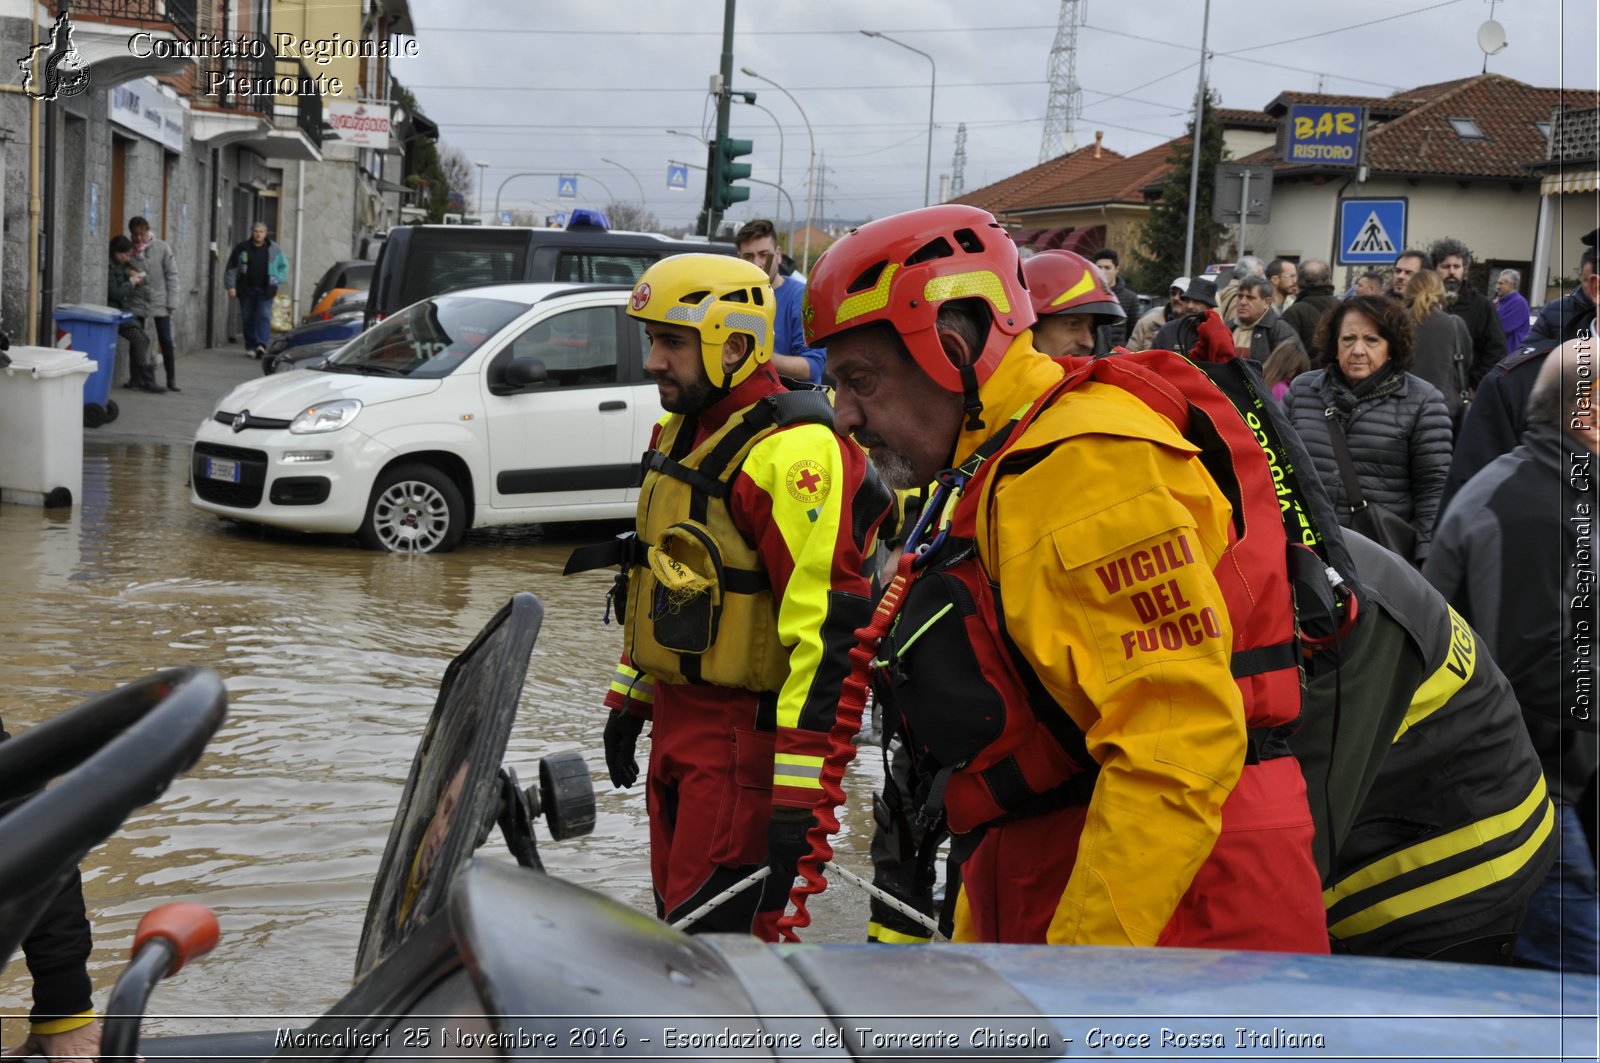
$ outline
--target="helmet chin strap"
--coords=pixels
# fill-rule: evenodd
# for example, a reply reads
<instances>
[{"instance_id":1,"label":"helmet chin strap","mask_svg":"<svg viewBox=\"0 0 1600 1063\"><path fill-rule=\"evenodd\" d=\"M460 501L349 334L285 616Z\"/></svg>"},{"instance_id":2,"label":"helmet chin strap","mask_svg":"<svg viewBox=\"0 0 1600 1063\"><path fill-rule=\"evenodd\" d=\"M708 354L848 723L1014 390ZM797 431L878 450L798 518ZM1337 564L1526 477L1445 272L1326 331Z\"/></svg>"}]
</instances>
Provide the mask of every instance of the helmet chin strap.
<instances>
[{"instance_id":1,"label":"helmet chin strap","mask_svg":"<svg viewBox=\"0 0 1600 1063\"><path fill-rule=\"evenodd\" d=\"M974 362L969 362L959 368L963 390L963 409L967 416L965 430L970 431L983 430L986 426L981 416L983 407L979 394L979 386Z\"/></svg>"}]
</instances>

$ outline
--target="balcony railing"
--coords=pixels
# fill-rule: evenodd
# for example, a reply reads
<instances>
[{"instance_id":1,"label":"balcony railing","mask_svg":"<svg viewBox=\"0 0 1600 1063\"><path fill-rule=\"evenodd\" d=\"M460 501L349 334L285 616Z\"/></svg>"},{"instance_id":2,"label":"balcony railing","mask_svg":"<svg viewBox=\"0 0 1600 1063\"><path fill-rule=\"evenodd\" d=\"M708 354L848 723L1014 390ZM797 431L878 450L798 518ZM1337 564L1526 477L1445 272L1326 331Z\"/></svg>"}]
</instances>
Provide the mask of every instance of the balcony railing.
<instances>
[{"instance_id":1,"label":"balcony railing","mask_svg":"<svg viewBox=\"0 0 1600 1063\"><path fill-rule=\"evenodd\" d=\"M159 22L170 24L185 40L196 41L198 34L198 0L74 0L71 10L73 14L91 19L112 19L141 23Z\"/></svg>"},{"instance_id":2,"label":"balcony railing","mask_svg":"<svg viewBox=\"0 0 1600 1063\"><path fill-rule=\"evenodd\" d=\"M280 128L285 128L292 124L320 151L323 138L323 106L321 96L315 89L311 72L302 60L279 57L276 61L276 73L280 83L292 80L299 90L297 95L276 97L274 111L274 124Z\"/></svg>"},{"instance_id":3,"label":"balcony railing","mask_svg":"<svg viewBox=\"0 0 1600 1063\"><path fill-rule=\"evenodd\" d=\"M196 99L224 109L251 111L271 119L275 118L275 78L278 60L275 52L264 37L250 35L252 54L247 56L207 57L198 60Z\"/></svg>"}]
</instances>

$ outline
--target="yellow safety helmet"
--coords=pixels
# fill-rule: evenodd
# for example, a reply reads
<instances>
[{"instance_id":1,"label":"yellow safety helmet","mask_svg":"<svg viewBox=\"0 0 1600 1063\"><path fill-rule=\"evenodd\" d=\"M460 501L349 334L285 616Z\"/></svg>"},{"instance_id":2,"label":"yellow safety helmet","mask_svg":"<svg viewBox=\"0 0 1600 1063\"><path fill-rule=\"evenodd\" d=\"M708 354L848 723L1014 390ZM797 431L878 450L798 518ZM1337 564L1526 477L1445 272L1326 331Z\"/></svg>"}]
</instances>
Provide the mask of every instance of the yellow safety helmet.
<instances>
[{"instance_id":1,"label":"yellow safety helmet","mask_svg":"<svg viewBox=\"0 0 1600 1063\"><path fill-rule=\"evenodd\" d=\"M775 320L775 296L766 272L751 263L723 254L689 253L666 257L648 268L635 285L627 313L637 319L690 327L700 333L703 364L713 385L725 391L738 385L772 357ZM722 349L728 335L739 332L752 337L752 349L745 359L730 372L723 368Z\"/></svg>"}]
</instances>

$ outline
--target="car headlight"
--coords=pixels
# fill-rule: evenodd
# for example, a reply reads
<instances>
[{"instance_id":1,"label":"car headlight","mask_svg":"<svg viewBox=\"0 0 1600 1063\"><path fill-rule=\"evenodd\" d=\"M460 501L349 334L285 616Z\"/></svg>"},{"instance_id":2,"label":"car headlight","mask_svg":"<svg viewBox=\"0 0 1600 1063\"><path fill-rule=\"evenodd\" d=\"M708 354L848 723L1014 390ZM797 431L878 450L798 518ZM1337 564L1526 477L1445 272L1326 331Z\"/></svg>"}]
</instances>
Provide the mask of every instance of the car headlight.
<instances>
[{"instance_id":1,"label":"car headlight","mask_svg":"<svg viewBox=\"0 0 1600 1063\"><path fill-rule=\"evenodd\" d=\"M294 418L289 427L292 434L310 434L336 431L351 423L362 408L361 400L347 398L327 402L309 407Z\"/></svg>"}]
</instances>

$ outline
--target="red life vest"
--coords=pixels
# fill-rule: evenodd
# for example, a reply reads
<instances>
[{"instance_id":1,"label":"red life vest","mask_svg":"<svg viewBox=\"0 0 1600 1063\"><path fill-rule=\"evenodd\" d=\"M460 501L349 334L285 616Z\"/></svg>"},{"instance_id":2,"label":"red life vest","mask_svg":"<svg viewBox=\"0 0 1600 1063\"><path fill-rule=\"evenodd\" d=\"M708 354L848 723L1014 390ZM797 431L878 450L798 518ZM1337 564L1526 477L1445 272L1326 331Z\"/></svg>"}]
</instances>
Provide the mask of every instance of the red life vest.
<instances>
[{"instance_id":1,"label":"red life vest","mask_svg":"<svg viewBox=\"0 0 1600 1063\"><path fill-rule=\"evenodd\" d=\"M952 477L961 486L942 534L935 537L880 649L878 688L887 713L886 730L901 716L920 773L931 779L924 814L935 815L942 806L952 832L964 833L1005 818L1017 818L1089 800L1098 768L1087 754L1082 734L1047 692L1006 635L998 590L981 567L975 544L977 514L989 498L989 486L1030 457L1014 448L1035 416L1062 394L1090 379L1118 386L1170 420L1200 452L1199 458L1233 508L1230 542L1213 569L1234 626L1233 672L1242 692L1253 760L1283 754L1286 747L1271 748L1270 730L1295 724L1301 712L1301 689L1285 526L1267 457L1235 405L1199 368L1173 352L1151 351L1099 359L1062 359L1068 376L981 447ZM1195 559L1174 557L1164 562L1175 566ZM1175 624L1170 638L1185 637Z\"/></svg>"}]
</instances>

